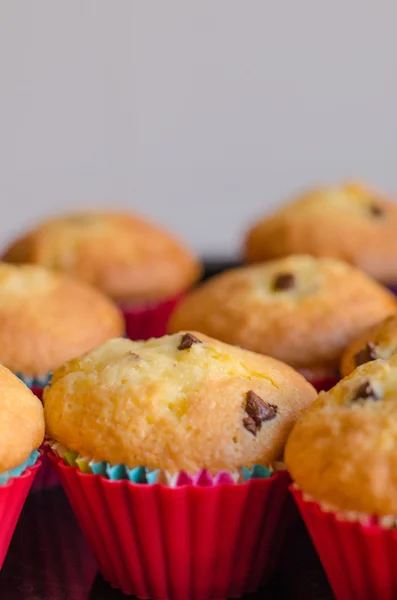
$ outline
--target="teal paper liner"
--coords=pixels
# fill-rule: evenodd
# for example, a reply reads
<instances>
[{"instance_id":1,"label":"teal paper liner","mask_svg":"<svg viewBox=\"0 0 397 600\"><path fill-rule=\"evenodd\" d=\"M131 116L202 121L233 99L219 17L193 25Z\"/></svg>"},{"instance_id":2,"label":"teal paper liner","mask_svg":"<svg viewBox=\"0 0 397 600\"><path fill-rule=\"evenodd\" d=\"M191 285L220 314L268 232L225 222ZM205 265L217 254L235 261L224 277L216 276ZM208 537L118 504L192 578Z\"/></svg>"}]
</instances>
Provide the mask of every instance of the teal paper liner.
<instances>
[{"instance_id":1,"label":"teal paper liner","mask_svg":"<svg viewBox=\"0 0 397 600\"><path fill-rule=\"evenodd\" d=\"M20 465L14 468L0 474L0 486L5 485L9 480L13 478L18 477L23 474L24 471L29 467L33 466L36 462L39 456L39 452L35 449L30 455L27 460Z\"/></svg>"},{"instance_id":2,"label":"teal paper liner","mask_svg":"<svg viewBox=\"0 0 397 600\"><path fill-rule=\"evenodd\" d=\"M63 458L64 463L69 466L78 468L81 473L101 476L112 481L119 481L126 480L136 484L152 484L163 482L162 471L159 469L152 470L142 466L133 468L129 468L124 465L112 465L104 461L98 462L85 458L79 457L78 453L65 450ZM232 473L225 470L213 475L206 470L201 470L196 474L192 476L183 471L167 477L170 487L179 487L179 486L192 483L196 485L207 486L215 485L219 483L244 483L253 479L268 479L274 472L262 465L255 465L250 468L246 467L241 468ZM53 450L57 455L55 444L48 443Z\"/></svg>"},{"instance_id":3,"label":"teal paper liner","mask_svg":"<svg viewBox=\"0 0 397 600\"><path fill-rule=\"evenodd\" d=\"M42 388L46 387L50 383L52 375L51 373L38 377L32 377L26 376L17 372L14 374L30 388Z\"/></svg>"}]
</instances>

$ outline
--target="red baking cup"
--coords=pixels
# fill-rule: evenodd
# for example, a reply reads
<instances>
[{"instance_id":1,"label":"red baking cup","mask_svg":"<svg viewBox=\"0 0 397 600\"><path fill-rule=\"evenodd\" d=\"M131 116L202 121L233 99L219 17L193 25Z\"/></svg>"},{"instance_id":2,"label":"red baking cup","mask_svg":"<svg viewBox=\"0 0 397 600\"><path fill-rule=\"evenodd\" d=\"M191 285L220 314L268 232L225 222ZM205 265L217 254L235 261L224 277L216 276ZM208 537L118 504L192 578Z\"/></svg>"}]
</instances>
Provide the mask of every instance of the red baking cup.
<instances>
[{"instance_id":1,"label":"red baking cup","mask_svg":"<svg viewBox=\"0 0 397 600\"><path fill-rule=\"evenodd\" d=\"M41 459L42 465L33 483L31 490L32 492L36 492L56 486L60 484L60 480L58 475L47 455L48 448L44 444L41 448L42 455ZM42 400L43 392L44 387L32 386L31 389L40 400Z\"/></svg>"},{"instance_id":2,"label":"red baking cup","mask_svg":"<svg viewBox=\"0 0 397 600\"><path fill-rule=\"evenodd\" d=\"M34 480L33 484L31 488L31 493L39 492L60 485L61 481L57 472L48 456L49 450L47 446L43 445L40 449L41 453L41 467L36 476Z\"/></svg>"},{"instance_id":3,"label":"red baking cup","mask_svg":"<svg viewBox=\"0 0 397 600\"><path fill-rule=\"evenodd\" d=\"M279 551L288 520L288 487L290 480L287 472L278 472L268 479L254 479L242 484L221 484L205 487L190 484L174 488L158 484L135 484L128 481L111 481L100 476L83 474L76 468L67 466L50 452L50 457L58 468L63 486L104 577L114 587L143 599L168 600L218 600L229 597L238 597L254 591L269 577L275 566L275 554Z\"/></svg>"},{"instance_id":4,"label":"red baking cup","mask_svg":"<svg viewBox=\"0 0 397 600\"><path fill-rule=\"evenodd\" d=\"M328 378L324 378L316 380L310 381L310 382L318 392L323 391L327 391L333 387L338 383L339 379L336 377L326 377Z\"/></svg>"},{"instance_id":5,"label":"red baking cup","mask_svg":"<svg viewBox=\"0 0 397 600\"><path fill-rule=\"evenodd\" d=\"M167 333L167 325L170 315L182 297L182 293L178 295L156 303L139 304L121 305L125 321L126 333L127 337L133 340L143 340L155 337L161 337Z\"/></svg>"},{"instance_id":6,"label":"red baking cup","mask_svg":"<svg viewBox=\"0 0 397 600\"><path fill-rule=\"evenodd\" d=\"M44 389L43 387L35 386L34 385L30 388L33 393L42 401L43 397L43 393Z\"/></svg>"},{"instance_id":7,"label":"red baking cup","mask_svg":"<svg viewBox=\"0 0 397 600\"><path fill-rule=\"evenodd\" d=\"M28 493L41 464L41 459L38 459L34 466L27 468L22 475L11 479L4 485L0 485L0 569L1 569L13 534L23 506Z\"/></svg>"},{"instance_id":8,"label":"red baking cup","mask_svg":"<svg viewBox=\"0 0 397 600\"><path fill-rule=\"evenodd\" d=\"M383 528L375 524L363 524L357 521L348 521L338 518L335 513L323 511L317 502L304 499L302 492L291 485L291 490L319 555L337 600L395 600L397 596L397 531Z\"/></svg>"}]
</instances>

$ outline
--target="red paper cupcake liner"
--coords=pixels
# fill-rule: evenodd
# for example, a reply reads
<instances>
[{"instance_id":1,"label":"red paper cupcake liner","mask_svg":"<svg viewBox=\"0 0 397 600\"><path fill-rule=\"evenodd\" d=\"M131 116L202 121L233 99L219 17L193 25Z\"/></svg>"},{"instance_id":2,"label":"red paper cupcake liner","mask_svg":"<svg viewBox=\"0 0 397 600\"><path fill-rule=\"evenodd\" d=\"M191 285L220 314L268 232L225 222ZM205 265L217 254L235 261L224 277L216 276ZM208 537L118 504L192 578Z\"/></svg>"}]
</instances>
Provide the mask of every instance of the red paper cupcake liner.
<instances>
[{"instance_id":1,"label":"red paper cupcake liner","mask_svg":"<svg viewBox=\"0 0 397 600\"><path fill-rule=\"evenodd\" d=\"M331 377L329 377L316 380L310 382L318 392L323 391L327 391L333 387L338 383L339 379L336 377L329 376Z\"/></svg>"},{"instance_id":2,"label":"red paper cupcake liner","mask_svg":"<svg viewBox=\"0 0 397 600\"><path fill-rule=\"evenodd\" d=\"M156 303L121 305L125 321L126 333L127 337L133 340L143 340L155 337L161 337L167 333L167 324L171 314L182 297L182 293L178 295Z\"/></svg>"},{"instance_id":3,"label":"red paper cupcake liner","mask_svg":"<svg viewBox=\"0 0 397 600\"><path fill-rule=\"evenodd\" d=\"M44 445L40 448L41 454L41 467L36 476L34 480L30 491L33 493L40 492L46 489L52 488L61 484L59 476L51 461L48 456L49 449Z\"/></svg>"},{"instance_id":4,"label":"red paper cupcake liner","mask_svg":"<svg viewBox=\"0 0 397 600\"><path fill-rule=\"evenodd\" d=\"M26 498L36 475L39 470L41 458L39 458L35 464L27 469L22 475L11 479L4 485L0 485L0 570L3 564L9 545Z\"/></svg>"},{"instance_id":5,"label":"red paper cupcake liner","mask_svg":"<svg viewBox=\"0 0 397 600\"><path fill-rule=\"evenodd\" d=\"M337 600L395 600L397 596L397 530L387 529L375 524L363 524L358 521L349 521L341 519L335 513L323 511L317 502L305 500L301 491L291 485L292 493L311 536Z\"/></svg>"},{"instance_id":6,"label":"red paper cupcake liner","mask_svg":"<svg viewBox=\"0 0 397 600\"><path fill-rule=\"evenodd\" d=\"M42 401L43 399L43 393L44 389L43 387L33 386L29 389Z\"/></svg>"},{"instance_id":7,"label":"red paper cupcake liner","mask_svg":"<svg viewBox=\"0 0 397 600\"><path fill-rule=\"evenodd\" d=\"M47 455L48 448L43 445L40 449L42 454L41 461L42 465L35 479L31 488L31 492L37 492L60 485L60 479L53 465ZM41 401L43 396L43 387L33 386L30 388Z\"/></svg>"},{"instance_id":8,"label":"red paper cupcake liner","mask_svg":"<svg viewBox=\"0 0 397 600\"><path fill-rule=\"evenodd\" d=\"M111 481L100 476L83 474L50 453L50 457L58 469L65 491L105 579L114 587L143 599L168 600L218 600L229 597L239 597L254 590L272 574L288 521L288 487L290 480L287 471L276 473L268 479L254 479L242 484L222 484L206 487L188 485L172 488L159 484L135 484L125 480Z\"/></svg>"}]
</instances>

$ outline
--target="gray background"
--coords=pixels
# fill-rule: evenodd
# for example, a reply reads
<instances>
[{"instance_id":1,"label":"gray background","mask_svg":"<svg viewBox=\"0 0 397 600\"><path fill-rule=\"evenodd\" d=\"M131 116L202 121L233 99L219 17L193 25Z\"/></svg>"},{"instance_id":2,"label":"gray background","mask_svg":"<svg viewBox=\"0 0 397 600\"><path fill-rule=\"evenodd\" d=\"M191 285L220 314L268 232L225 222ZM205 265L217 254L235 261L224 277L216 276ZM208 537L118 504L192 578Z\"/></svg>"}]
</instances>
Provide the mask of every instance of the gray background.
<instances>
[{"instance_id":1,"label":"gray background","mask_svg":"<svg viewBox=\"0 0 397 600\"><path fill-rule=\"evenodd\" d=\"M2 212L0 235L1 242L32 220L72 206L112 204L134 208L164 223L204 254L238 253L242 231L252 218L299 189L313 183L334 181L348 177L361 177L387 190L397 189L396 160L397 38L395 1L305 0L60 0L0 0L0 193Z\"/></svg>"}]
</instances>

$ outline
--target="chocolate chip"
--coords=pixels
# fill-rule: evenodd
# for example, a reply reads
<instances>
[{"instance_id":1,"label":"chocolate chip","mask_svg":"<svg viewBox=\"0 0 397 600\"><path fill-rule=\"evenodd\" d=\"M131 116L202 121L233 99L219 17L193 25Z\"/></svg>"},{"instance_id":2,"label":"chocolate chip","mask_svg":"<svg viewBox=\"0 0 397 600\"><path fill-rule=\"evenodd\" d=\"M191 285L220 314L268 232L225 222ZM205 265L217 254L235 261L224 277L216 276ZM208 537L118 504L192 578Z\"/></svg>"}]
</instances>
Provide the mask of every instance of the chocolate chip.
<instances>
[{"instance_id":1,"label":"chocolate chip","mask_svg":"<svg viewBox=\"0 0 397 600\"><path fill-rule=\"evenodd\" d=\"M178 350L185 350L191 348L193 344L199 344L203 342L191 333L187 333L182 336L181 341L178 347Z\"/></svg>"},{"instance_id":2,"label":"chocolate chip","mask_svg":"<svg viewBox=\"0 0 397 600\"><path fill-rule=\"evenodd\" d=\"M376 204L371 204L369 207L370 212L372 216L376 217L380 217L384 216L385 213L384 208Z\"/></svg>"},{"instance_id":3,"label":"chocolate chip","mask_svg":"<svg viewBox=\"0 0 397 600\"><path fill-rule=\"evenodd\" d=\"M255 435L261 428L263 422L269 421L275 418L278 411L278 407L263 400L251 390L247 392L246 397L245 411L248 416L243 419L243 424L246 429Z\"/></svg>"},{"instance_id":4,"label":"chocolate chip","mask_svg":"<svg viewBox=\"0 0 397 600\"><path fill-rule=\"evenodd\" d=\"M356 367L366 363L377 359L377 349L376 345L372 342L368 342L365 347L354 356Z\"/></svg>"},{"instance_id":5,"label":"chocolate chip","mask_svg":"<svg viewBox=\"0 0 397 600\"><path fill-rule=\"evenodd\" d=\"M379 397L369 381L364 381L359 387L356 391L352 399L352 402L363 400L374 401L379 400Z\"/></svg>"},{"instance_id":6,"label":"chocolate chip","mask_svg":"<svg viewBox=\"0 0 397 600\"><path fill-rule=\"evenodd\" d=\"M273 289L277 291L280 290L285 290L293 288L295 285L295 278L293 274L289 273L279 273L275 278L273 282Z\"/></svg>"},{"instance_id":7,"label":"chocolate chip","mask_svg":"<svg viewBox=\"0 0 397 600\"><path fill-rule=\"evenodd\" d=\"M249 416L243 419L243 424L246 429L255 436L256 436L257 430L257 426L253 418Z\"/></svg>"}]
</instances>

